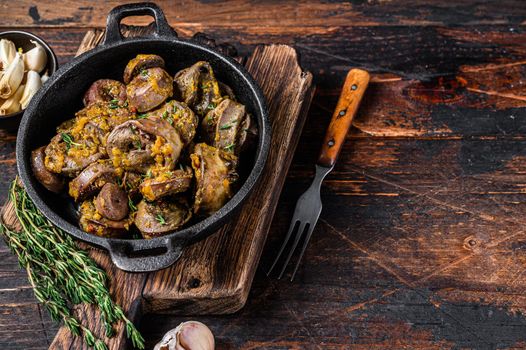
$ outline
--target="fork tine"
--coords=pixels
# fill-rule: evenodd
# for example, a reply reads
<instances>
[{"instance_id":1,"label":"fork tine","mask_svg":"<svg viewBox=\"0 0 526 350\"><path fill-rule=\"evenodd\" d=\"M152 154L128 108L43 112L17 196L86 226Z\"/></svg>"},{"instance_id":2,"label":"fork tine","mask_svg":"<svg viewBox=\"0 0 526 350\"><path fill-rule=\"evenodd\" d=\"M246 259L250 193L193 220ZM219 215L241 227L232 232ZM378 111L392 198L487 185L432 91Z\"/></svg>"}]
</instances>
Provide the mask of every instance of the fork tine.
<instances>
[{"instance_id":1,"label":"fork tine","mask_svg":"<svg viewBox=\"0 0 526 350\"><path fill-rule=\"evenodd\" d=\"M308 244L312 235L313 231L315 227L315 224L311 225L309 225L309 228L303 244L302 248L295 267L292 275L290 281L292 282L294 278L299 266Z\"/></svg>"},{"instance_id":2,"label":"fork tine","mask_svg":"<svg viewBox=\"0 0 526 350\"><path fill-rule=\"evenodd\" d=\"M293 219L290 224L289 230L276 258L267 273L267 277L270 274L276 265L288 242L290 238L291 237L295 227L297 222L298 224L298 220L294 219Z\"/></svg>"},{"instance_id":3,"label":"fork tine","mask_svg":"<svg viewBox=\"0 0 526 350\"><path fill-rule=\"evenodd\" d=\"M292 256L304 231L307 224L304 222L300 221L299 228L297 232L292 246L287 257L286 261L285 261L279 276L278 279L281 279Z\"/></svg>"}]
</instances>

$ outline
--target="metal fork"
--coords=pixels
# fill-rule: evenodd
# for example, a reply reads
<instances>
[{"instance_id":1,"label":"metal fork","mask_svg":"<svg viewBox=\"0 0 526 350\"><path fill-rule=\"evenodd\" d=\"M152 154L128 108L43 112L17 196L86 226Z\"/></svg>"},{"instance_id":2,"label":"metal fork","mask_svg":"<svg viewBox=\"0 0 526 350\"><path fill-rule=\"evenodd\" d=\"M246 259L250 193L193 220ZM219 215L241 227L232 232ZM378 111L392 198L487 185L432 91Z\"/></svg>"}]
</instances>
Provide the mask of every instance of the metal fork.
<instances>
[{"instance_id":1,"label":"metal fork","mask_svg":"<svg viewBox=\"0 0 526 350\"><path fill-rule=\"evenodd\" d=\"M267 273L269 275L277 264L289 241L295 231L294 241L281 270L278 279L281 279L292 256L303 236L304 240L300 253L291 278L293 280L322 210L322 204L320 196L321 183L327 174L332 170L337 159L347 133L369 82L369 73L359 69L352 69L348 73L324 140L318 160L315 166L316 174L312 183L305 193L301 195L297 202L294 213L288 232L275 260Z\"/></svg>"}]
</instances>

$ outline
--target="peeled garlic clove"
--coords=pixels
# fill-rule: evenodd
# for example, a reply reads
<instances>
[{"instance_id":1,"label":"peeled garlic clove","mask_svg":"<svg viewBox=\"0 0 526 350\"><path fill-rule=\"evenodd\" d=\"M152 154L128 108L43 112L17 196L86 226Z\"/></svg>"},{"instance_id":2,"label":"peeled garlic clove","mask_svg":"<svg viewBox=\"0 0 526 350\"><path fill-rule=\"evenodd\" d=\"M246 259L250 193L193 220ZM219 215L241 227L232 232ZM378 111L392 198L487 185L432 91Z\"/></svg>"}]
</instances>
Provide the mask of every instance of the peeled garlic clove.
<instances>
[{"instance_id":1,"label":"peeled garlic clove","mask_svg":"<svg viewBox=\"0 0 526 350\"><path fill-rule=\"evenodd\" d=\"M41 83L44 84L49 78L48 72L46 71L44 75L41 76Z\"/></svg>"},{"instance_id":2,"label":"peeled garlic clove","mask_svg":"<svg viewBox=\"0 0 526 350\"><path fill-rule=\"evenodd\" d=\"M47 55L45 50L40 44L35 41L31 40L35 47L23 54L23 59L26 66L26 69L35 71L39 73L43 70L47 63Z\"/></svg>"},{"instance_id":3,"label":"peeled garlic clove","mask_svg":"<svg viewBox=\"0 0 526 350\"><path fill-rule=\"evenodd\" d=\"M31 99L37 91L42 85L40 76L37 72L29 70L27 74L26 82L24 91L20 100L21 108L25 109L29 103Z\"/></svg>"},{"instance_id":4,"label":"peeled garlic clove","mask_svg":"<svg viewBox=\"0 0 526 350\"><path fill-rule=\"evenodd\" d=\"M215 344L213 335L209 328L201 322L194 321L182 322L178 327L167 332L161 341L155 346L154 350L215 350Z\"/></svg>"},{"instance_id":5,"label":"peeled garlic clove","mask_svg":"<svg viewBox=\"0 0 526 350\"><path fill-rule=\"evenodd\" d=\"M21 83L24 77L24 65L21 54L17 53L14 58L4 72L4 74L0 80L0 98L8 98L13 95Z\"/></svg>"},{"instance_id":6,"label":"peeled garlic clove","mask_svg":"<svg viewBox=\"0 0 526 350\"><path fill-rule=\"evenodd\" d=\"M14 94L8 99L0 106L0 116L3 116L17 112L21 110L21 105L19 101L22 96L25 86L26 85L20 85Z\"/></svg>"},{"instance_id":7,"label":"peeled garlic clove","mask_svg":"<svg viewBox=\"0 0 526 350\"><path fill-rule=\"evenodd\" d=\"M12 41L5 39L1 39L0 42L0 60L4 69L9 66L9 65L13 60L14 59L17 52L15 45Z\"/></svg>"}]
</instances>

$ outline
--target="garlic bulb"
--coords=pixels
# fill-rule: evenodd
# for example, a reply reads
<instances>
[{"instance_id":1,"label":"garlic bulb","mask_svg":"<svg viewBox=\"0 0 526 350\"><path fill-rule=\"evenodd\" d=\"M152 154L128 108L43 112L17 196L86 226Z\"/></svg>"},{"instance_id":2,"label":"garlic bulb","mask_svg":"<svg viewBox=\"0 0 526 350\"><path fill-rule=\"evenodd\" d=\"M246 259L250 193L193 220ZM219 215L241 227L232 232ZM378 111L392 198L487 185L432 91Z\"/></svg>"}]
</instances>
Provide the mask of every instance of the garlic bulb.
<instances>
[{"instance_id":1,"label":"garlic bulb","mask_svg":"<svg viewBox=\"0 0 526 350\"><path fill-rule=\"evenodd\" d=\"M213 335L209 328L201 322L194 321L182 322L178 327L167 332L161 341L154 348L154 350L215 350L215 344Z\"/></svg>"},{"instance_id":2,"label":"garlic bulb","mask_svg":"<svg viewBox=\"0 0 526 350\"><path fill-rule=\"evenodd\" d=\"M0 42L0 61L2 65L3 69L6 69L15 57L15 56L17 52L15 45L12 41L5 39L1 39Z\"/></svg>"},{"instance_id":3,"label":"garlic bulb","mask_svg":"<svg viewBox=\"0 0 526 350\"><path fill-rule=\"evenodd\" d=\"M26 82L24 91L20 100L21 108L25 109L33 96L42 85L40 76L37 72L30 70L27 74Z\"/></svg>"},{"instance_id":4,"label":"garlic bulb","mask_svg":"<svg viewBox=\"0 0 526 350\"><path fill-rule=\"evenodd\" d=\"M0 106L0 116L2 116L20 111L21 109L21 105L19 101L22 96L25 86L26 85L20 85L17 89L15 93Z\"/></svg>"},{"instance_id":5,"label":"garlic bulb","mask_svg":"<svg viewBox=\"0 0 526 350\"><path fill-rule=\"evenodd\" d=\"M39 44L35 41L31 40L35 47L23 54L23 59L27 69L35 71L39 73L43 70L47 63L47 55L45 49Z\"/></svg>"},{"instance_id":6,"label":"garlic bulb","mask_svg":"<svg viewBox=\"0 0 526 350\"><path fill-rule=\"evenodd\" d=\"M8 98L13 95L21 83L24 77L24 65L22 57L19 53L15 53L15 57L7 67L4 72L4 74L0 80L0 98Z\"/></svg>"}]
</instances>

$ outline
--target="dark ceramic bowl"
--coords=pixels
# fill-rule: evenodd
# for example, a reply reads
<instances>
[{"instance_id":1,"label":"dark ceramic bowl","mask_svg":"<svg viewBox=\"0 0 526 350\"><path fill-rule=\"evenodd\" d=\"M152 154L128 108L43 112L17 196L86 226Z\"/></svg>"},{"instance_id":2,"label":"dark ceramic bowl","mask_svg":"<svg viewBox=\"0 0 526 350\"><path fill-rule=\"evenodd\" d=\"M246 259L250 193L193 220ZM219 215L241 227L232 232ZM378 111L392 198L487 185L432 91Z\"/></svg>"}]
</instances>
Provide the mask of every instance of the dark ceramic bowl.
<instances>
[{"instance_id":1,"label":"dark ceramic bowl","mask_svg":"<svg viewBox=\"0 0 526 350\"><path fill-rule=\"evenodd\" d=\"M19 129L16 150L17 163L20 176L29 195L41 212L56 225L76 238L107 249L115 265L123 270L137 272L158 270L173 264L180 256L184 247L206 237L220 228L245 201L262 172L268 154L270 142L270 128L264 99L259 88L245 68L232 59L198 43L180 39L167 23L161 10L152 2L119 6L113 9L108 16L105 40L102 45L76 58L58 70L36 94L26 110ZM78 218L71 199L64 195L56 195L46 190L37 180L31 171L30 156L32 150L49 142L60 123L72 117L74 113L82 108L82 95L95 80L103 78L122 79L122 73L128 61L140 53L156 53L165 59L167 71L173 73L200 60L209 61L218 79L229 85L257 122L259 138L253 158L244 160L248 167L240 188L228 202L216 213L188 227L161 237L150 239L125 239L105 238L83 232L78 225ZM150 15L155 18L156 32L147 38L123 38L118 28L122 18L133 15Z\"/></svg>"},{"instance_id":2,"label":"dark ceramic bowl","mask_svg":"<svg viewBox=\"0 0 526 350\"><path fill-rule=\"evenodd\" d=\"M7 39L12 41L15 45L17 49L22 48L23 52L26 52L35 46L30 40L36 41L45 49L47 56L47 64L41 74L47 71L48 75L51 76L58 68L58 62L55 54L53 51L45 41L39 37L31 33L22 31L9 31L0 33L0 39ZM0 128L11 132L15 132L20 124L24 110L4 116L0 116Z\"/></svg>"}]
</instances>

